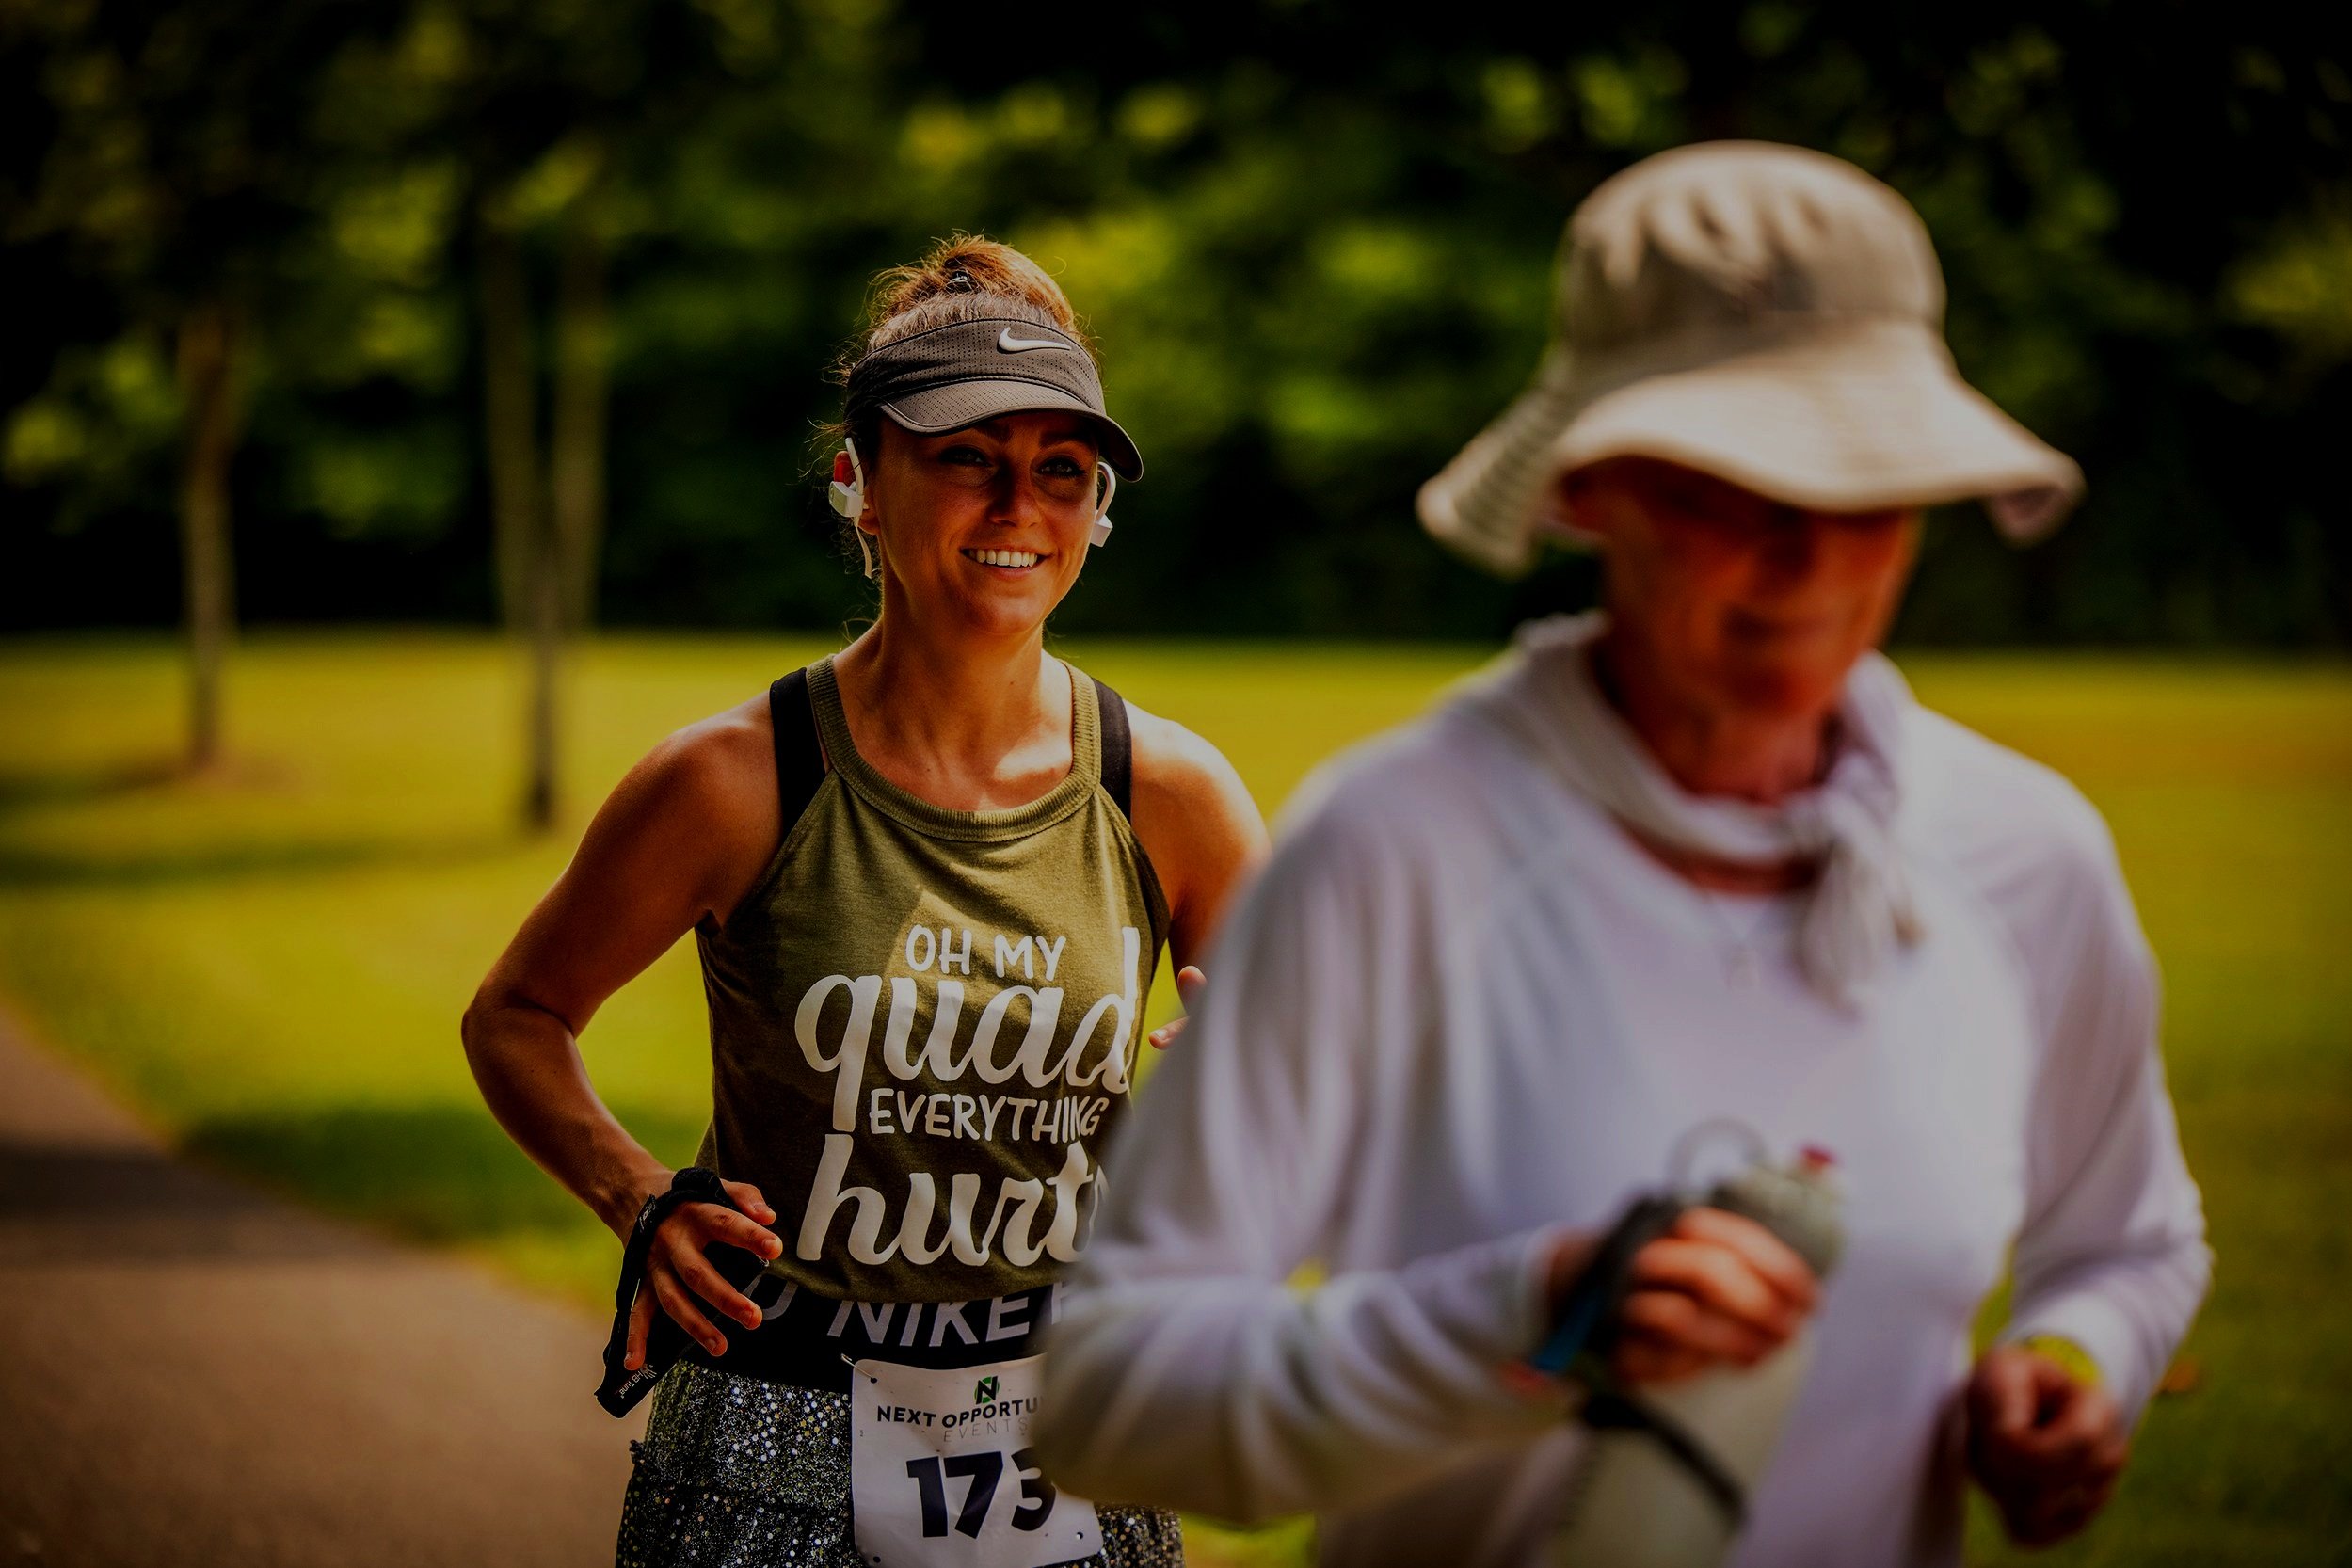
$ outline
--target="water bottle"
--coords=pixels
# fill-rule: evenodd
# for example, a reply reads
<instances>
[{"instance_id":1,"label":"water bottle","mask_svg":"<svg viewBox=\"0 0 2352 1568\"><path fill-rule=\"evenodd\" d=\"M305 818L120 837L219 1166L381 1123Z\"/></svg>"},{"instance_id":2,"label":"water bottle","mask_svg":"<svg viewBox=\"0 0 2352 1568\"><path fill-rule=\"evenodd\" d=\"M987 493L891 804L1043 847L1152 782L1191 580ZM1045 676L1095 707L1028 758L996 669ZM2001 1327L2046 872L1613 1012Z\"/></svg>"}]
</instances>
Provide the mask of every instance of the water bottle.
<instances>
[{"instance_id":1,"label":"water bottle","mask_svg":"<svg viewBox=\"0 0 2352 1568\"><path fill-rule=\"evenodd\" d=\"M1596 1390L1584 1414L1593 1429L1554 1544L1553 1560L1562 1568L1712 1568L1724 1560L1742 1523L1747 1495L1765 1470L1811 1360L1813 1333L1808 1323L1770 1356L1752 1368L1720 1367L1663 1386ZM1682 1200L1736 1213L1767 1227L1825 1280L1841 1251L1840 1194L1831 1156L1811 1146L1787 1164L1770 1163L1752 1132L1749 1164L1704 1190L1684 1190Z\"/></svg>"}]
</instances>

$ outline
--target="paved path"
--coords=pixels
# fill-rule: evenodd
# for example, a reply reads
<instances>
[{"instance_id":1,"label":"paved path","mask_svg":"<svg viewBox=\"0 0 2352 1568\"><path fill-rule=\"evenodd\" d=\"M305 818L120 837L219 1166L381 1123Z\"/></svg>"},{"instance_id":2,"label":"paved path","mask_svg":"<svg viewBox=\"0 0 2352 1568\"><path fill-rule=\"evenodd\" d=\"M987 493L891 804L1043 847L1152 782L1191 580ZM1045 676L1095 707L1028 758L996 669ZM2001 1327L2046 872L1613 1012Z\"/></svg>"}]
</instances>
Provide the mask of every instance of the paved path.
<instances>
[{"instance_id":1,"label":"paved path","mask_svg":"<svg viewBox=\"0 0 2352 1568\"><path fill-rule=\"evenodd\" d=\"M603 1329L579 1313L520 1293L459 1261L398 1247L172 1160L152 1136L0 1015L0 1565L56 1568L427 1568L439 1564L582 1567L608 1562L635 1421L613 1422L591 1400Z\"/></svg>"}]
</instances>

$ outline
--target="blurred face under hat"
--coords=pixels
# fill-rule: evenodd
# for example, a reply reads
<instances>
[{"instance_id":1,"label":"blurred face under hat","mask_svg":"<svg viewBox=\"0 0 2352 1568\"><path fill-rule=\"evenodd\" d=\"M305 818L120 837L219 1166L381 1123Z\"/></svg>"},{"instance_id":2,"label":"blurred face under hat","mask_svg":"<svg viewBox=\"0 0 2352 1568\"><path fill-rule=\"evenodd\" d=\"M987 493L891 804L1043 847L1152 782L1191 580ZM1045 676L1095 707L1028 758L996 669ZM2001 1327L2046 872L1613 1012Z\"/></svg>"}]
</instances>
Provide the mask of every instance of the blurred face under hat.
<instances>
[{"instance_id":1,"label":"blurred face under hat","mask_svg":"<svg viewBox=\"0 0 2352 1568\"><path fill-rule=\"evenodd\" d=\"M1652 457L1701 471L1794 507L1855 514L1981 498L2005 535L2023 541L2047 531L2078 501L2084 484L2077 465L2018 424L1960 378L1943 338L1944 282L1924 224L1898 194L1839 158L1769 143L1721 142L1679 149L1649 158L1606 182L1577 209L1567 228L1555 340L1534 384L1420 490L1418 511L1431 534L1474 561L1506 576L1528 570L1545 522L1557 520L1555 483L1561 474L1616 456Z\"/></svg>"}]
</instances>

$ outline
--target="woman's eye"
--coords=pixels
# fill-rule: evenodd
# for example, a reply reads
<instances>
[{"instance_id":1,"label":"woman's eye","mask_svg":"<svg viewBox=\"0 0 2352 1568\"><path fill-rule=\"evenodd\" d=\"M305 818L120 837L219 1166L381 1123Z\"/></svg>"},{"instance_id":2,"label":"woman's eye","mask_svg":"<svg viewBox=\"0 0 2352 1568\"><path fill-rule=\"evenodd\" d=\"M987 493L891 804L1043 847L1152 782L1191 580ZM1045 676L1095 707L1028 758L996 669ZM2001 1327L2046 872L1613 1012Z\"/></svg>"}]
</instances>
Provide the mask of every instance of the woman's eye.
<instances>
[{"instance_id":1,"label":"woman's eye","mask_svg":"<svg viewBox=\"0 0 2352 1568\"><path fill-rule=\"evenodd\" d=\"M1064 478L1080 476L1081 471L1079 465L1069 457L1058 456L1048 459L1041 467L1041 472L1050 476Z\"/></svg>"},{"instance_id":2,"label":"woman's eye","mask_svg":"<svg viewBox=\"0 0 2352 1568\"><path fill-rule=\"evenodd\" d=\"M989 460L986 455L970 446L955 446L945 450L941 455L941 461L954 464L985 466Z\"/></svg>"}]
</instances>

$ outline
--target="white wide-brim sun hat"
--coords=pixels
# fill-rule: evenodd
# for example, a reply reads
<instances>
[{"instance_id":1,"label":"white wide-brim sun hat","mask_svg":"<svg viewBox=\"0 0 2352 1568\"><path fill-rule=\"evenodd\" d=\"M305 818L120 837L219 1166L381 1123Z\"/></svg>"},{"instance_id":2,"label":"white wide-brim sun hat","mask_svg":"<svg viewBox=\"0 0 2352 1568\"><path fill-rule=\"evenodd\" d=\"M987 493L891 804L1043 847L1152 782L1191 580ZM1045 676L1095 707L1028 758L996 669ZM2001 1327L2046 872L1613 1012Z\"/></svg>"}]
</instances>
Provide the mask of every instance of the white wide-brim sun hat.
<instances>
[{"instance_id":1,"label":"white wide-brim sun hat","mask_svg":"<svg viewBox=\"0 0 2352 1568\"><path fill-rule=\"evenodd\" d=\"M1653 456L1708 472L1793 506L1849 513L1981 499L2008 537L2030 540L2056 524L2083 493L2081 470L1961 379L1942 336L1944 284L1924 224L1897 193L1847 163L1814 152L1765 143L1705 143L1652 157L1603 184L1572 216L1565 243L1555 340L1536 382L1420 490L1417 510L1431 534L1474 561L1506 576L1525 572L1547 532L1577 536L1556 494L1560 474L1614 456Z\"/></svg>"}]
</instances>

